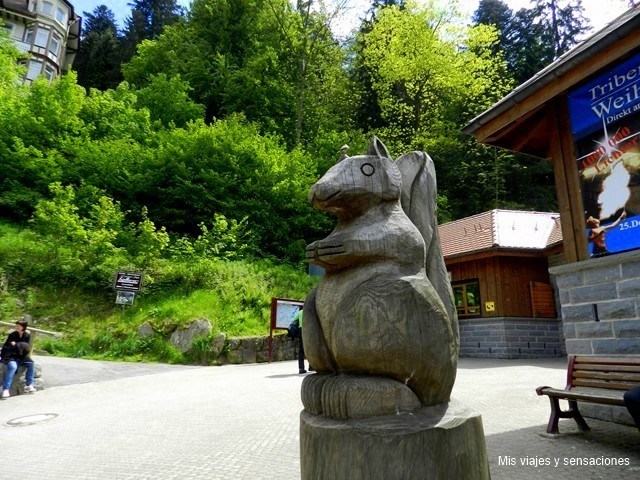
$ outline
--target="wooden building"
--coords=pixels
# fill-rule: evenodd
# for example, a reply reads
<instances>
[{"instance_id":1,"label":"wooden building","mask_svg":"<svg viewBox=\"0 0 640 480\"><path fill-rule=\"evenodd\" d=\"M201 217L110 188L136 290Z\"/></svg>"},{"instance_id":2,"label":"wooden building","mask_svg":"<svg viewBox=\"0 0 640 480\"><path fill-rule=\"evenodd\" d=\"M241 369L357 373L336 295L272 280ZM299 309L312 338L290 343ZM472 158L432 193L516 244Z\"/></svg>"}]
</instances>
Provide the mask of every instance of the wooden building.
<instances>
[{"instance_id":1,"label":"wooden building","mask_svg":"<svg viewBox=\"0 0 640 480\"><path fill-rule=\"evenodd\" d=\"M549 264L554 262L562 252L562 240L559 215L554 213L493 210L438 226L446 266L451 278L460 323L461 341L461 356L471 356L505 358L525 358L563 355L561 328L555 306L554 291L550 283Z\"/></svg>"}]
</instances>

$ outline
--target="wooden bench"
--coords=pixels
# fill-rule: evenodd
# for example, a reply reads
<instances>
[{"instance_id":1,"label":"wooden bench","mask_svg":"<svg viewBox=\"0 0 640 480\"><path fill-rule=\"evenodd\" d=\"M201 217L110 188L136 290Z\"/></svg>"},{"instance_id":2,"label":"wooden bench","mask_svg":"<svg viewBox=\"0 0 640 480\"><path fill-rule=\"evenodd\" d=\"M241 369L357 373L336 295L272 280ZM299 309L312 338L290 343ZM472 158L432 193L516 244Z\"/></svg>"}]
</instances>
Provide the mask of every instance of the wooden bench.
<instances>
[{"instance_id":1,"label":"wooden bench","mask_svg":"<svg viewBox=\"0 0 640 480\"><path fill-rule=\"evenodd\" d=\"M570 356L567 371L567 383L565 389L557 389L547 386L541 386L536 389L537 395L548 395L551 405L551 412L547 428L547 433L558 434L558 422L560 418L573 418L582 431L590 431L589 427L579 411L577 401L610 405L624 406L623 394L632 388L640 386L640 357L604 357ZM569 410L561 410L559 403L560 398L568 401Z\"/></svg>"}]
</instances>

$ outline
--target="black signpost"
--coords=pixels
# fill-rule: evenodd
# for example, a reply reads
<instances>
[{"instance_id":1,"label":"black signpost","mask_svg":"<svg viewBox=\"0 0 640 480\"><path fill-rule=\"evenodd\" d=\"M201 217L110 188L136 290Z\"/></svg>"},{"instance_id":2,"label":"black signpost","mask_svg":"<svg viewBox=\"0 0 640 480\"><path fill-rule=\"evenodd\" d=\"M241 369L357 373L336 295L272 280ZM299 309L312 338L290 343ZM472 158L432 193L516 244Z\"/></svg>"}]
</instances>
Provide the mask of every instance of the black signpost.
<instances>
[{"instance_id":1,"label":"black signpost","mask_svg":"<svg viewBox=\"0 0 640 480\"><path fill-rule=\"evenodd\" d=\"M116 304L122 305L124 310L124 305L133 305L135 296L135 292L140 292L141 290L143 276L141 273L117 272L116 274L113 288L117 291Z\"/></svg>"}]
</instances>

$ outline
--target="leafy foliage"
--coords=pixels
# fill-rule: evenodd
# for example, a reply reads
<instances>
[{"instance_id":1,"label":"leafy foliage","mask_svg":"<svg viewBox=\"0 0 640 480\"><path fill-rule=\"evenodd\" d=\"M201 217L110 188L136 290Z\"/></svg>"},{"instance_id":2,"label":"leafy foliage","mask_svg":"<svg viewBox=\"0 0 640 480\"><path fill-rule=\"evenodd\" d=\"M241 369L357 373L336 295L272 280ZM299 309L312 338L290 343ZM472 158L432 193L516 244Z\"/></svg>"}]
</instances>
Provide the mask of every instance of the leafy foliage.
<instances>
[{"instance_id":1,"label":"leafy foliage","mask_svg":"<svg viewBox=\"0 0 640 480\"><path fill-rule=\"evenodd\" d=\"M24 307L42 322L43 327L64 333L63 340L39 340L39 347L60 355L113 359L167 361L175 364L189 360L165 342L171 332L196 318L207 317L214 325L213 334L224 332L230 336L264 335L269 331L270 297L303 298L317 282L299 269L266 261L233 261L206 256L202 252L166 260L159 257L153 265L147 267L143 292L137 297L135 306L123 312L115 307L109 281L87 290L86 279L91 276L81 258L90 246L85 242L79 249L83 252L75 258L65 242L60 242L58 259L53 257L54 239L30 229L21 229L0 223L0 263L6 267L1 276L7 289L0 290L0 311L7 317L19 317ZM149 339L136 338L135 329L148 320L159 334ZM99 232L96 225L85 224L84 229L89 237L96 237ZM122 240L111 235L109 244L122 244ZM129 248L119 247L119 254L129 256ZM111 280L113 271L103 271L102 275ZM69 191L60 194L68 199ZM120 267L127 264L113 263ZM64 275L65 282L58 281ZM112 250L111 257L118 254Z\"/></svg>"},{"instance_id":2,"label":"leafy foliage","mask_svg":"<svg viewBox=\"0 0 640 480\"><path fill-rule=\"evenodd\" d=\"M395 156L413 149L425 150L433 157L438 173L439 220L452 220L493 208L554 209L553 177L547 162L485 147L461 134L463 125L574 44L587 30L578 1L537 0L531 8L513 12L501 0L481 0L472 27L464 27L454 1L375 0L355 37L343 43L331 31L338 14L320 0L194 0L185 16L175 1L135 0L124 33L117 30L112 12L103 5L85 15L85 28L75 72L49 83L42 77L28 87L17 82L24 73L18 62L23 58L0 28L0 219L13 223L0 225L0 311L12 316L22 307L63 311L48 295L75 295L81 304L94 294L96 315L68 306L65 315L75 318L73 340L49 345L51 350L71 355L120 356L183 361L184 357L161 342L134 338L133 328L148 319L163 333L199 315L210 317L217 330L239 335L264 331L270 296L303 297L313 283L301 271L305 245L327 234L334 222L311 208L306 199L310 186L335 162L342 145L350 145L349 154L363 153L372 134L381 136ZM144 271L147 284L139 313L115 314L107 306L113 272L124 267ZM96 316L108 320L105 329L89 326ZM14 297L24 289L29 299Z\"/></svg>"}]
</instances>

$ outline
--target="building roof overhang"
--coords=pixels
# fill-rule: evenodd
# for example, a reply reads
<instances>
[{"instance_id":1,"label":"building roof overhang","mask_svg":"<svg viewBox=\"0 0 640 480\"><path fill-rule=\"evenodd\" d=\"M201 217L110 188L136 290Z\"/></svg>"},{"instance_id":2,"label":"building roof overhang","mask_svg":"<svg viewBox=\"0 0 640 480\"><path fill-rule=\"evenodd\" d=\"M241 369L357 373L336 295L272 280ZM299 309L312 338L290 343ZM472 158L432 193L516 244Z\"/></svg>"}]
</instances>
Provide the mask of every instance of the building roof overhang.
<instances>
[{"instance_id":1,"label":"building roof overhang","mask_svg":"<svg viewBox=\"0 0 640 480\"><path fill-rule=\"evenodd\" d=\"M608 66L612 61L630 54L640 46L640 5L630 9L521 85L490 108L473 119L464 129L465 133L475 136L477 140L483 143L542 158L550 158L550 143L551 133L547 115L544 108L547 103L562 95L587 78Z\"/></svg>"},{"instance_id":2,"label":"building roof overhang","mask_svg":"<svg viewBox=\"0 0 640 480\"><path fill-rule=\"evenodd\" d=\"M450 265L497 257L537 258L543 259L562 252L562 243L547 247L543 250L494 247L472 252L462 253L444 257L445 265Z\"/></svg>"}]
</instances>

